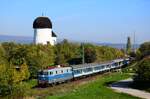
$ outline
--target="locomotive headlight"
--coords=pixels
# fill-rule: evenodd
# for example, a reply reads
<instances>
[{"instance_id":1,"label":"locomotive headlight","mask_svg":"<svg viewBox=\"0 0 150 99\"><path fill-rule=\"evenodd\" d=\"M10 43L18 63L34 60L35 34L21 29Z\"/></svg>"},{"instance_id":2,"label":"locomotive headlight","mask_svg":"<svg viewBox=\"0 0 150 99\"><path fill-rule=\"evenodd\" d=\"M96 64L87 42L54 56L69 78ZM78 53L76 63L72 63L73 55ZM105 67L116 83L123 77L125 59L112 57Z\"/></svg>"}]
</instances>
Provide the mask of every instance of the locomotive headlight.
<instances>
[{"instance_id":1,"label":"locomotive headlight","mask_svg":"<svg viewBox=\"0 0 150 99\"><path fill-rule=\"evenodd\" d=\"M41 75L41 77L45 77L45 75Z\"/></svg>"}]
</instances>

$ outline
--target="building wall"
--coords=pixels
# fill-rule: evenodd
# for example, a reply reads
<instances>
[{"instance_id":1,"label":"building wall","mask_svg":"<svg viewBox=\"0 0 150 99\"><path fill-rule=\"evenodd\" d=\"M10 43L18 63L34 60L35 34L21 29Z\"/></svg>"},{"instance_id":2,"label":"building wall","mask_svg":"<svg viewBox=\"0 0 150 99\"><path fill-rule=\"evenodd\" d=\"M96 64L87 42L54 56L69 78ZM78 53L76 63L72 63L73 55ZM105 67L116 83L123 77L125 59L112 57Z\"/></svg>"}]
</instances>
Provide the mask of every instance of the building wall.
<instances>
[{"instance_id":1,"label":"building wall","mask_svg":"<svg viewBox=\"0 0 150 99\"><path fill-rule=\"evenodd\" d=\"M51 44L51 45L55 45L57 42L57 38L56 37L52 37Z\"/></svg>"},{"instance_id":2,"label":"building wall","mask_svg":"<svg viewBox=\"0 0 150 99\"><path fill-rule=\"evenodd\" d=\"M46 44L50 43L51 45L52 41L52 37L51 39L52 34L52 30L48 28L43 28L45 29L34 29L34 43L37 44Z\"/></svg>"}]
</instances>

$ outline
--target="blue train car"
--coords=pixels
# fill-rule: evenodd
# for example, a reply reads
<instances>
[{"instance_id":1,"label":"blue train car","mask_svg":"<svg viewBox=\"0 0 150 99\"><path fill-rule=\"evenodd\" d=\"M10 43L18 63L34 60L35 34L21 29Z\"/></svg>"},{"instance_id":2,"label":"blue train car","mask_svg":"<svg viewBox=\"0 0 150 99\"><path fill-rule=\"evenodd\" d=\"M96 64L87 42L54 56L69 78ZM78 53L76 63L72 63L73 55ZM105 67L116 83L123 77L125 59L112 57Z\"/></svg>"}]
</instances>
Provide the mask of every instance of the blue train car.
<instances>
[{"instance_id":1,"label":"blue train car","mask_svg":"<svg viewBox=\"0 0 150 99\"><path fill-rule=\"evenodd\" d=\"M38 81L39 85L48 84L53 84L59 82L63 82L67 80L69 80L73 78L72 72L72 68L70 67L55 67L57 68L48 69L40 71L39 72L38 77Z\"/></svg>"}]
</instances>

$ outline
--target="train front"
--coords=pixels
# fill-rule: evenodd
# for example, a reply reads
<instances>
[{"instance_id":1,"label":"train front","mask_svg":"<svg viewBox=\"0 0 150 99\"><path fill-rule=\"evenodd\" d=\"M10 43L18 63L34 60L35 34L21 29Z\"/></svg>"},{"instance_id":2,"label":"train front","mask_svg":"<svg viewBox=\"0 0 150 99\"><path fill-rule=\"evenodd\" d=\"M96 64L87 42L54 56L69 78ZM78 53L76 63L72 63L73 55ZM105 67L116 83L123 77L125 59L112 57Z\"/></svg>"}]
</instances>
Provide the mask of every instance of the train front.
<instances>
[{"instance_id":1,"label":"train front","mask_svg":"<svg viewBox=\"0 0 150 99\"><path fill-rule=\"evenodd\" d=\"M38 84L41 85L47 85L48 83L48 71L46 70L40 70L38 73Z\"/></svg>"}]
</instances>

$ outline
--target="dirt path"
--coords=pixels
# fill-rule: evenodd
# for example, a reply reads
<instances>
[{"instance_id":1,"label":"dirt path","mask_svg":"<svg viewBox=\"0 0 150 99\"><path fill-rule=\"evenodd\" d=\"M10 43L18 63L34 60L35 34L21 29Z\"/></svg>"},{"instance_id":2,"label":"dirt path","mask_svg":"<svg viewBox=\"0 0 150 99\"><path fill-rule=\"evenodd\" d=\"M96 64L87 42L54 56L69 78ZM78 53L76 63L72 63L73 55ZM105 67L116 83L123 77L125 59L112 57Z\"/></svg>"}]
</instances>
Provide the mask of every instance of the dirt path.
<instances>
[{"instance_id":1,"label":"dirt path","mask_svg":"<svg viewBox=\"0 0 150 99\"><path fill-rule=\"evenodd\" d=\"M133 89L128 87L129 85L130 84L134 81L131 79L125 79L127 80L122 80L118 82L111 84L110 87L118 92L126 93L140 98L146 99L150 99L150 93L136 89Z\"/></svg>"}]
</instances>

